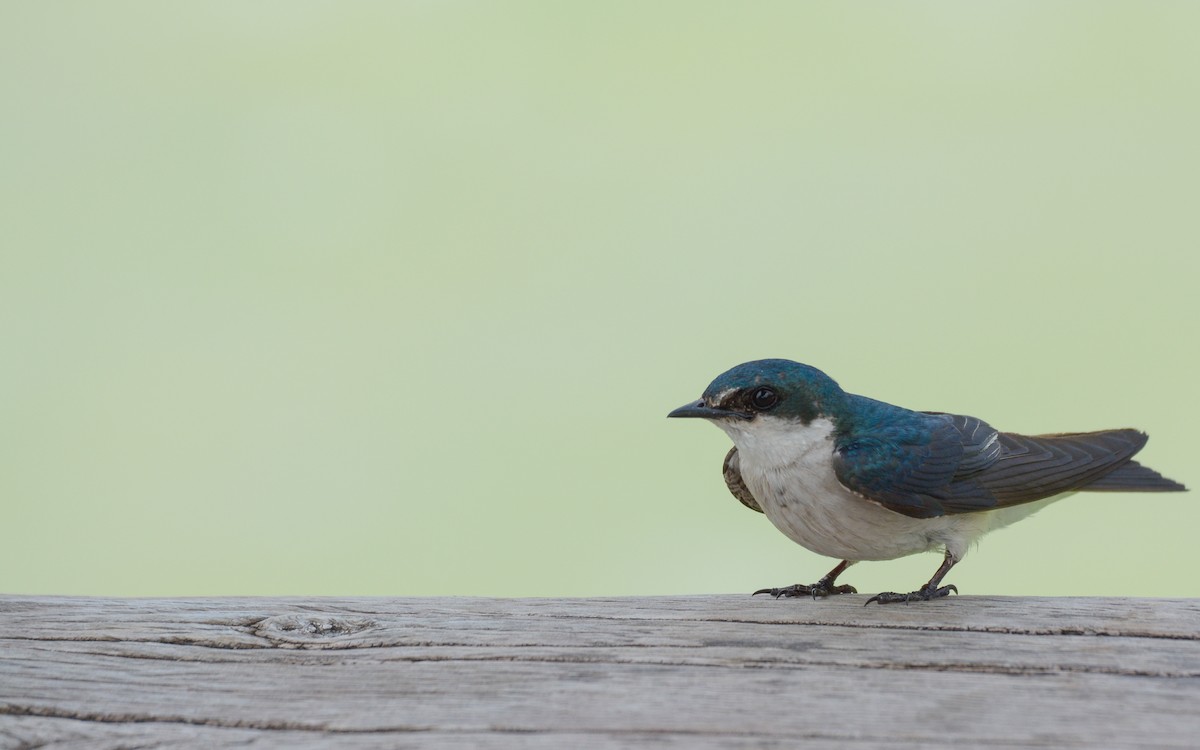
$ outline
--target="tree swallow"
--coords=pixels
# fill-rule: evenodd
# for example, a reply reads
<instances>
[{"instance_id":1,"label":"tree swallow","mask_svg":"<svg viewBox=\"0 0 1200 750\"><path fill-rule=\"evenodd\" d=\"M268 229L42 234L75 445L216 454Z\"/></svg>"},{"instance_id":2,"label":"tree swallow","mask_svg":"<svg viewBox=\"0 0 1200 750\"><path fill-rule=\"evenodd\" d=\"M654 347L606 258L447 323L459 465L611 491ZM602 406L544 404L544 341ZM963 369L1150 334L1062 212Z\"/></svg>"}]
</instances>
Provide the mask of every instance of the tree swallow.
<instances>
[{"instance_id":1,"label":"tree swallow","mask_svg":"<svg viewBox=\"0 0 1200 750\"><path fill-rule=\"evenodd\" d=\"M958 591L954 585L942 585L943 578L982 534L1008 525L1075 491L1181 491L1187 488L1132 460L1149 437L1135 428L1030 436L998 431L978 418L944 413L913 411L843 391L834 380L816 368L789 360L771 359L743 363L717 377L698 400L670 412L669 417L706 418L726 432L734 443L722 466L728 490L747 507L763 513L788 538L810 550L843 561L816 583L755 591L785 597L858 593L851 585L834 585L839 574L858 561L887 560L931 550L944 551L944 561L926 585L908 594L885 592L870 598L867 603L926 601Z\"/></svg>"}]
</instances>

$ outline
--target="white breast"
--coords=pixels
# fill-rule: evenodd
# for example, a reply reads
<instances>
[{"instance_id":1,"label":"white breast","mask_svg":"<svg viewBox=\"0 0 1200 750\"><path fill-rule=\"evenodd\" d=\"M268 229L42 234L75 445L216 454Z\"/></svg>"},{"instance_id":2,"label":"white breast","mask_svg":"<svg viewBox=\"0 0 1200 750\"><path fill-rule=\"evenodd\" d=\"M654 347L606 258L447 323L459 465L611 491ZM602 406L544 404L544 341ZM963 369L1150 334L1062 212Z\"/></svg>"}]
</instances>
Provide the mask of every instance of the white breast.
<instances>
[{"instance_id":1,"label":"white breast","mask_svg":"<svg viewBox=\"0 0 1200 750\"><path fill-rule=\"evenodd\" d=\"M832 467L834 424L824 417L805 425L797 421L760 416L750 421L716 420L738 447L742 477L767 517L780 531L805 548L826 556L855 561L892 559L945 546L960 560L973 540L990 528L989 513L973 513L930 519L915 519L887 509L846 489L837 479Z\"/></svg>"}]
</instances>

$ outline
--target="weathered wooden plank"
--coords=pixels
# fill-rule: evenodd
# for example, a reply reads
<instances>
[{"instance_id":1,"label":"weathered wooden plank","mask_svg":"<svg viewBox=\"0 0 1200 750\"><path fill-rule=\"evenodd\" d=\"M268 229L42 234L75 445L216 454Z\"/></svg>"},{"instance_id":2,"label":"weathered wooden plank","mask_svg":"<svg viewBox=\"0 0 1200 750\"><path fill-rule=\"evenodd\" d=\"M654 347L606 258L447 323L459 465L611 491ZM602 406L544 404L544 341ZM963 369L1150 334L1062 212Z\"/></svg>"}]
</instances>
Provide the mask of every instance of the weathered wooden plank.
<instances>
[{"instance_id":1,"label":"weathered wooden plank","mask_svg":"<svg viewBox=\"0 0 1200 750\"><path fill-rule=\"evenodd\" d=\"M864 596L815 601L720 596L567 600L433 599L236 599L136 600L0 597L0 747L261 744L303 747L337 739L338 746L661 746L712 747L791 746L804 740L823 747L919 747L935 745L1193 747L1200 733L1200 603L1193 600L1026 599L964 597L906 607L861 607Z\"/></svg>"}]
</instances>

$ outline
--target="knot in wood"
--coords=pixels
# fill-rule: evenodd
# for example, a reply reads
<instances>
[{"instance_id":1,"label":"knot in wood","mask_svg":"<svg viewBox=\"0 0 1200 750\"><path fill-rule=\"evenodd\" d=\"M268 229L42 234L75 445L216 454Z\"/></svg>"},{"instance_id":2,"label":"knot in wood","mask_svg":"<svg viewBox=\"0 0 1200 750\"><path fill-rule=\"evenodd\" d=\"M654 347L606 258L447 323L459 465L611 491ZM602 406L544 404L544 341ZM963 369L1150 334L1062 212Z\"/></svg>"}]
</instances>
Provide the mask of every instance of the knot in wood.
<instances>
[{"instance_id":1,"label":"knot in wood","mask_svg":"<svg viewBox=\"0 0 1200 750\"><path fill-rule=\"evenodd\" d=\"M378 627L378 622L367 618L331 615L289 614L268 617L259 622L254 629L256 635L278 642L298 645L317 644L355 635Z\"/></svg>"}]
</instances>

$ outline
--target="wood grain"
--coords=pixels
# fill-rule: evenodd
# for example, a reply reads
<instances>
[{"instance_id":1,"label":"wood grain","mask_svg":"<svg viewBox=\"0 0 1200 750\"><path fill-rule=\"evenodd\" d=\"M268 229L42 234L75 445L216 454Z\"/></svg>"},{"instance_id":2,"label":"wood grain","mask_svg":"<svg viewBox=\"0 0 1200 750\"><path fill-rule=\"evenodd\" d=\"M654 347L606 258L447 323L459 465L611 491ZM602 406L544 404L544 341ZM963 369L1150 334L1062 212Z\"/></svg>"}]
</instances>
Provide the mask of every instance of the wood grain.
<instances>
[{"instance_id":1,"label":"wood grain","mask_svg":"<svg viewBox=\"0 0 1200 750\"><path fill-rule=\"evenodd\" d=\"M862 607L865 596L779 601L739 596L586 599L346 598L113 599L0 596L0 748L233 747L732 747L1200 747L1200 602L1193 600L953 597L923 604Z\"/></svg>"}]
</instances>

